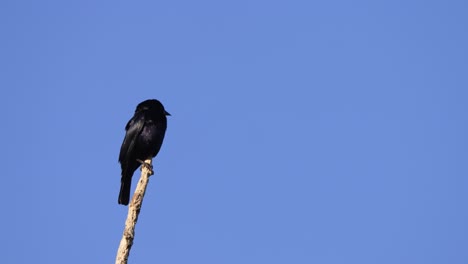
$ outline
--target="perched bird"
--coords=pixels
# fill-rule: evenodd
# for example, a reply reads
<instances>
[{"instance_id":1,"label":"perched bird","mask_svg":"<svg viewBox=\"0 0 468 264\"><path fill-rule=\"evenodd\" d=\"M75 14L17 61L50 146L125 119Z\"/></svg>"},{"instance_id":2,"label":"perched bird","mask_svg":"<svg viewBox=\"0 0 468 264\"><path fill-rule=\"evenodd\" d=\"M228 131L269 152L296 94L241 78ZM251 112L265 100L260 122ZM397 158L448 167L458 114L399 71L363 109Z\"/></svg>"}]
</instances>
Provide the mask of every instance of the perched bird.
<instances>
[{"instance_id":1,"label":"perched bird","mask_svg":"<svg viewBox=\"0 0 468 264\"><path fill-rule=\"evenodd\" d=\"M167 121L166 116L170 114L164 110L164 107L159 100L151 99L142 102L137 106L133 117L130 119L125 128L126 132L120 151L119 160L122 169L121 178L121 186L118 201L119 204L128 205L129 201L132 176L136 169L141 165L145 165L144 160L155 157L158 153L162 144L167 126Z\"/></svg>"}]
</instances>

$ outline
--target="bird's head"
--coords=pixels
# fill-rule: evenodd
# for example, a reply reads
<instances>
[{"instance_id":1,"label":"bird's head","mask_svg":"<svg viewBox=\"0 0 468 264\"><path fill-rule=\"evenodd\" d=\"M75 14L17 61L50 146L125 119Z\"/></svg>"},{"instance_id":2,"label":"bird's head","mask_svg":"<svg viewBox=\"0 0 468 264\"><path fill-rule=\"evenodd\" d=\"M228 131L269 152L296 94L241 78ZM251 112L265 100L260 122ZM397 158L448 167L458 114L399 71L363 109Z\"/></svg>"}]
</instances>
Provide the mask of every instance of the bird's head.
<instances>
[{"instance_id":1,"label":"bird's head","mask_svg":"<svg viewBox=\"0 0 468 264\"><path fill-rule=\"evenodd\" d=\"M136 108L135 112L146 111L154 111L160 113L164 113L164 115L168 116L172 115L164 109L164 107L160 101L155 99L150 99L140 103Z\"/></svg>"}]
</instances>

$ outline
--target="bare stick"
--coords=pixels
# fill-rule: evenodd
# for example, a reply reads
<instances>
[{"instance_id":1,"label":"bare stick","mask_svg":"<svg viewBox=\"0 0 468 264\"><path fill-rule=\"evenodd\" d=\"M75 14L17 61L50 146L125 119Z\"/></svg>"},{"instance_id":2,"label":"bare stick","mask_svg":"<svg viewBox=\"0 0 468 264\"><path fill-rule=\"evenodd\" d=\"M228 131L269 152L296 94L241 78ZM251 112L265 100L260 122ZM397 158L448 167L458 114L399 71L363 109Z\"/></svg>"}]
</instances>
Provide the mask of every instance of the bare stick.
<instances>
[{"instance_id":1,"label":"bare stick","mask_svg":"<svg viewBox=\"0 0 468 264\"><path fill-rule=\"evenodd\" d=\"M141 168L142 168L141 177L138 183L134 194L128 209L128 215L125 223L125 227L121 241L118 250L115 264L127 264L128 258L133 242L135 234L135 228L141 208L146 189L149 181L149 176L153 173L150 166L146 166L142 165ZM148 159L144 162L151 165L152 161L151 159Z\"/></svg>"}]
</instances>

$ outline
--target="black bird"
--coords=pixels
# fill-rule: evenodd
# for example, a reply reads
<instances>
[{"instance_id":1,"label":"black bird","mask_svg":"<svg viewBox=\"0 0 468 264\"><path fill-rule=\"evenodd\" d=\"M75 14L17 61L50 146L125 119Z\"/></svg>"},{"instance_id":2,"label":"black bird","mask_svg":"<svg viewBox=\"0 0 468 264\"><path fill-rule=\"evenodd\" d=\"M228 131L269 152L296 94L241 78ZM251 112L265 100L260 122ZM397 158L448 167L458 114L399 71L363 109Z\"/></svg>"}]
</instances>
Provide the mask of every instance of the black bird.
<instances>
[{"instance_id":1,"label":"black bird","mask_svg":"<svg viewBox=\"0 0 468 264\"><path fill-rule=\"evenodd\" d=\"M121 178L121 187L118 200L118 204L128 205L129 200L132 176L136 169L147 159L155 157L158 153L162 144L167 126L167 121L166 116L171 114L166 112L161 102L155 99L142 101L136 108L134 115L127 124L125 128L126 132L120 151L119 160L122 169Z\"/></svg>"}]
</instances>

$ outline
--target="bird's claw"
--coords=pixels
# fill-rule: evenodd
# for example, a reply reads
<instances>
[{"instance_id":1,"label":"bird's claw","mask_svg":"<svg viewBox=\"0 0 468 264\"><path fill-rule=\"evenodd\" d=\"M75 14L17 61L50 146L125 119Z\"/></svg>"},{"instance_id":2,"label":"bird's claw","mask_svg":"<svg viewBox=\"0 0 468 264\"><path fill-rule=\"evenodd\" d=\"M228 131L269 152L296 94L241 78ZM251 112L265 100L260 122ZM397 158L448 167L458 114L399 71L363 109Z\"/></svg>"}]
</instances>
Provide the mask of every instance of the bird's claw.
<instances>
[{"instance_id":1,"label":"bird's claw","mask_svg":"<svg viewBox=\"0 0 468 264\"><path fill-rule=\"evenodd\" d=\"M136 160L141 164L141 170L144 166L150 173L149 175L153 175L154 174L153 167L152 165L143 161L139 159Z\"/></svg>"}]
</instances>

